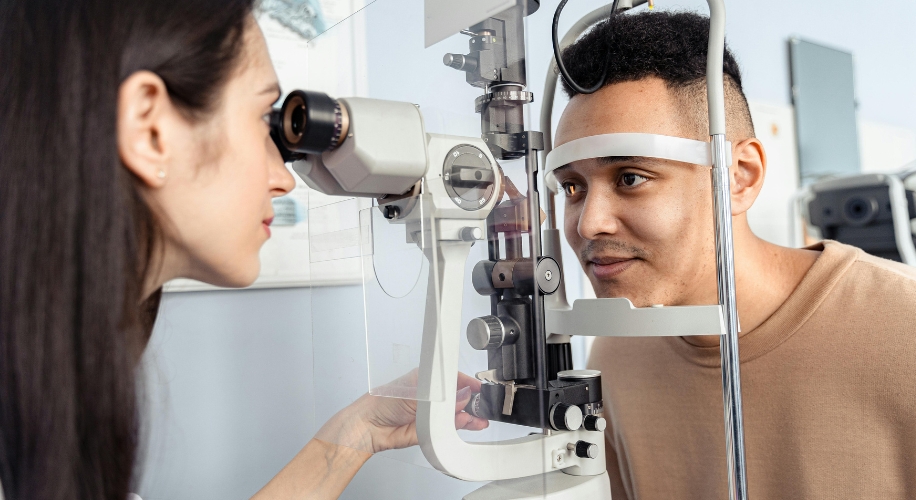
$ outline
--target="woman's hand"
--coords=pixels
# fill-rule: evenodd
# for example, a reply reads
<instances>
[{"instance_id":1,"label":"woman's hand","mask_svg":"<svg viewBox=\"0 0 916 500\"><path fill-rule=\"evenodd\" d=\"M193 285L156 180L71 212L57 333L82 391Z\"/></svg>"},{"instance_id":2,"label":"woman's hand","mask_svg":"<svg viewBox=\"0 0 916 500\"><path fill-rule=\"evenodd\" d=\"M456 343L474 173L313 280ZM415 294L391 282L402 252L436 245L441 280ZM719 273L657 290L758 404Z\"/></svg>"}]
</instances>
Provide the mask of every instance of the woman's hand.
<instances>
[{"instance_id":1,"label":"woman's hand","mask_svg":"<svg viewBox=\"0 0 916 500\"><path fill-rule=\"evenodd\" d=\"M287 466L254 496L252 500L290 500L304 498L324 500L336 499L365 462L374 453L390 449L407 447L418 444L416 429L416 401L389 397L379 397L366 394L330 419ZM459 372L455 412L455 424L458 429L480 430L488 427L488 421L473 416L463 411L473 392L480 390L480 381ZM416 390L418 373L415 370L391 384L394 388Z\"/></svg>"},{"instance_id":2,"label":"woman's hand","mask_svg":"<svg viewBox=\"0 0 916 500\"><path fill-rule=\"evenodd\" d=\"M375 453L390 449L404 448L418 444L416 429L416 411L417 405L415 400L374 396L366 394L336 415L324 425L314 438L370 453ZM469 414L463 411L473 392L479 392L481 382L471 377L459 372L457 384L458 389L455 406L455 425L457 429L481 430L489 426L488 421ZM393 383L398 386L416 387L417 375L416 370Z\"/></svg>"}]
</instances>

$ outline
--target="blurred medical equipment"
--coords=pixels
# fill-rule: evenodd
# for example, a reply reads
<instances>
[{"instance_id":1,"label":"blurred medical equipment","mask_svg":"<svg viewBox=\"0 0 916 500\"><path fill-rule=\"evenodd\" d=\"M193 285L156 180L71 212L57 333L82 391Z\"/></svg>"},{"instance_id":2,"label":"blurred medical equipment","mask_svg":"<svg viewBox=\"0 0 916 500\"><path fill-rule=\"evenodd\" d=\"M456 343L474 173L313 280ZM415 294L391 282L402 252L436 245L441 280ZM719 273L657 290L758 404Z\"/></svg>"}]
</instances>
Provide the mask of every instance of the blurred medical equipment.
<instances>
[{"instance_id":1,"label":"blurred medical equipment","mask_svg":"<svg viewBox=\"0 0 916 500\"><path fill-rule=\"evenodd\" d=\"M816 240L829 239L856 246L873 255L916 266L916 248L914 240L912 219L916 218L916 194L907 181L912 180L916 161L899 173L893 174L867 174L835 178L812 183L795 196L795 209L804 222L804 227L798 228Z\"/></svg>"},{"instance_id":2,"label":"blurred medical equipment","mask_svg":"<svg viewBox=\"0 0 916 500\"><path fill-rule=\"evenodd\" d=\"M861 172L854 70L854 55L850 52L793 37L788 40L789 65L791 81L791 94L794 110L800 179L803 185L829 175L853 175Z\"/></svg>"},{"instance_id":3,"label":"blurred medical equipment","mask_svg":"<svg viewBox=\"0 0 916 500\"><path fill-rule=\"evenodd\" d=\"M480 21L461 31L470 38L468 54L445 54L443 64L464 73L467 83L484 91L474 102L481 119L481 137L463 137L426 133L420 108L409 103L362 98L333 99L319 92L293 91L271 117L272 136L285 159L310 187L326 194L375 198L375 205L365 225L372 229L362 244L368 253L377 251L384 226L403 228L400 239L421 249L430 270L426 292L418 387L391 387L386 394L417 399L417 428L421 449L430 463L444 473L467 481L495 481L465 497L472 500L496 498L611 499L606 469L600 371L572 369L570 335L645 336L722 335L723 397L731 499L746 498L728 169L730 148L726 140L722 64L724 45L724 6L722 0L710 0L711 26L707 72L711 142L647 134L614 134L582 138L550 151L550 112L556 87L556 74L549 72L541 132L526 130L523 110L535 97L527 90L525 17L539 8L539 1L529 0ZM553 192L546 192L546 214L541 209L538 152L545 151L545 181L552 185L552 170L576 160L611 154L675 159L712 167L720 305L636 308L626 299L566 300ZM536 428L528 437L499 442L465 443L453 426L465 266L472 244L486 242L489 257L473 266L472 281L476 292L490 298L490 314L475 318L466 326L466 339L475 350L487 351L488 369L476 374L484 383L466 410L487 419ZM621 0L591 13L576 24L558 49L565 47L596 22L645 1ZM499 162L523 161L527 186L516 186ZM458 3L427 1L427 19L440 16L429 9L455 10ZM394 347L393 358L404 360L410 350ZM394 304L398 294L387 293L382 304Z\"/></svg>"}]
</instances>

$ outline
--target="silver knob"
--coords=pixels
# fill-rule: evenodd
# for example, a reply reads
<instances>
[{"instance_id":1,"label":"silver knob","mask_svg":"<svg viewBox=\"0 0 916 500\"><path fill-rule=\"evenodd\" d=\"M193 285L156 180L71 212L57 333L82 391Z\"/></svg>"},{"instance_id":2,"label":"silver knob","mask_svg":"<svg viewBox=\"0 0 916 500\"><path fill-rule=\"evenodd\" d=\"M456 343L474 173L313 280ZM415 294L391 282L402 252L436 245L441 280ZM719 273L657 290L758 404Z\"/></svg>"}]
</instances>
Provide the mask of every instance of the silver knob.
<instances>
[{"instance_id":1,"label":"silver knob","mask_svg":"<svg viewBox=\"0 0 916 500\"><path fill-rule=\"evenodd\" d=\"M595 459L598 455L599 451L598 445L591 443L581 440L580 440L575 443L574 448L576 456L583 458Z\"/></svg>"},{"instance_id":2,"label":"silver knob","mask_svg":"<svg viewBox=\"0 0 916 500\"><path fill-rule=\"evenodd\" d=\"M469 72L477 69L478 61L474 58L459 54L446 54L443 58L443 63L447 66L451 67L455 69Z\"/></svg>"},{"instance_id":3,"label":"silver knob","mask_svg":"<svg viewBox=\"0 0 916 500\"><path fill-rule=\"evenodd\" d=\"M505 334L505 328L501 320L495 316L488 315L471 320L467 328L467 338L469 343L474 349L481 350L491 349L499 347L503 343Z\"/></svg>"},{"instance_id":4,"label":"silver knob","mask_svg":"<svg viewBox=\"0 0 916 500\"><path fill-rule=\"evenodd\" d=\"M472 227L468 226L461 229L459 233L461 240L466 241L476 241L482 239L482 230L478 227Z\"/></svg>"},{"instance_id":5,"label":"silver knob","mask_svg":"<svg viewBox=\"0 0 916 500\"><path fill-rule=\"evenodd\" d=\"M583 415L581 409L577 406L564 403L557 403L551 409L549 413L550 424L555 430L564 431L574 431L579 429L583 422Z\"/></svg>"},{"instance_id":6,"label":"silver knob","mask_svg":"<svg viewBox=\"0 0 916 500\"><path fill-rule=\"evenodd\" d=\"M583 425L586 430L591 431L603 432L606 428L607 424L605 418L595 415L588 415L585 416Z\"/></svg>"}]
</instances>

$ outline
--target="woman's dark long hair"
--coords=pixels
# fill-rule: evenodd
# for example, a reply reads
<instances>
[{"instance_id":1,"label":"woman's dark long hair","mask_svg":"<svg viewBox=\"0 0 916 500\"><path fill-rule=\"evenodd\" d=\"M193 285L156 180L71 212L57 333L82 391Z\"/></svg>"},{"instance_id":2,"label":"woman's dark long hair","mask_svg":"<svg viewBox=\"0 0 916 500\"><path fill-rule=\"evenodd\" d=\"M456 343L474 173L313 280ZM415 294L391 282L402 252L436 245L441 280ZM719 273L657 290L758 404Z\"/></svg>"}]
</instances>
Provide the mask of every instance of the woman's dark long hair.
<instances>
[{"instance_id":1,"label":"woman's dark long hair","mask_svg":"<svg viewBox=\"0 0 916 500\"><path fill-rule=\"evenodd\" d=\"M82 499L125 500L131 486L138 449L137 363L148 338L161 293L142 298L144 278L149 272L159 226L142 196L139 182L119 161L116 138L117 95L120 82L137 70L151 70L163 78L172 100L191 117L201 118L217 103L221 89L238 62L253 0L3 0L0 4L0 479L7 500Z\"/></svg>"}]
</instances>

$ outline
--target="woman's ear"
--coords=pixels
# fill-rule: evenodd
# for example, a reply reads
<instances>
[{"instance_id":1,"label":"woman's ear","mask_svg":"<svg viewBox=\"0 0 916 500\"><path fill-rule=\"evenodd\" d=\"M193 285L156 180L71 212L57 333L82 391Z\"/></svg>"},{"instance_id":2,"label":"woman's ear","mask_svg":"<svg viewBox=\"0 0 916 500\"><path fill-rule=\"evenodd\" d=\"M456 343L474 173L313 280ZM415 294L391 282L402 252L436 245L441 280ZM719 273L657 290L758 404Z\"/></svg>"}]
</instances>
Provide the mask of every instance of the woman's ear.
<instances>
[{"instance_id":1,"label":"woman's ear","mask_svg":"<svg viewBox=\"0 0 916 500\"><path fill-rule=\"evenodd\" d=\"M125 167L150 187L162 187L168 174L169 160L169 152L162 138L162 132L171 104L164 81L157 75L149 71L138 71L129 76L119 87L117 117L117 141L120 158Z\"/></svg>"},{"instance_id":2,"label":"woman's ear","mask_svg":"<svg viewBox=\"0 0 916 500\"><path fill-rule=\"evenodd\" d=\"M732 215L736 216L746 212L754 203L762 188L766 172L767 158L762 144L757 138L750 138L741 141L733 146L733 161L730 170Z\"/></svg>"}]
</instances>

